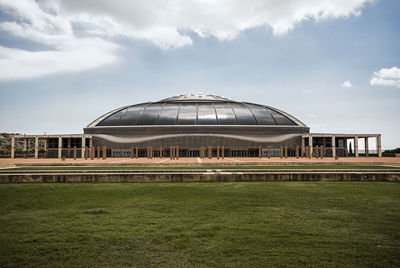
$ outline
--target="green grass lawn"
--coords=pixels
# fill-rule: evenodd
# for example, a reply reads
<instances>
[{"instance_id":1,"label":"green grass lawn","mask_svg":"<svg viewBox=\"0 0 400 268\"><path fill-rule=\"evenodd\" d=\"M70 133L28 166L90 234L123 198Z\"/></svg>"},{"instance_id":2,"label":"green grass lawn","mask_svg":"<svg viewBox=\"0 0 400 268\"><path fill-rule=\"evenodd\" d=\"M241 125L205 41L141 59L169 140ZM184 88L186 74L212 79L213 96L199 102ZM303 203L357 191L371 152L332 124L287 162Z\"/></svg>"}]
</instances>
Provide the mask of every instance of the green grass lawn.
<instances>
[{"instance_id":1,"label":"green grass lawn","mask_svg":"<svg viewBox=\"0 0 400 268\"><path fill-rule=\"evenodd\" d=\"M93 267L119 267L123 266L148 267L188 267L230 266L253 267L280 266L333 267L400 267L400 183L347 183L279 182L254 183L215 183L95 184L0 184L0 267L31 266L64 267L78 266Z\"/></svg>"},{"instance_id":2,"label":"green grass lawn","mask_svg":"<svg viewBox=\"0 0 400 268\"><path fill-rule=\"evenodd\" d=\"M389 166L349 165L281 165L277 166L261 165L251 166L231 165L226 166L42 166L20 167L18 168L2 169L6 171L9 170L18 170L22 171L29 170L198 170L221 169L264 169L268 170L275 169L400 169L400 167L393 166Z\"/></svg>"}]
</instances>

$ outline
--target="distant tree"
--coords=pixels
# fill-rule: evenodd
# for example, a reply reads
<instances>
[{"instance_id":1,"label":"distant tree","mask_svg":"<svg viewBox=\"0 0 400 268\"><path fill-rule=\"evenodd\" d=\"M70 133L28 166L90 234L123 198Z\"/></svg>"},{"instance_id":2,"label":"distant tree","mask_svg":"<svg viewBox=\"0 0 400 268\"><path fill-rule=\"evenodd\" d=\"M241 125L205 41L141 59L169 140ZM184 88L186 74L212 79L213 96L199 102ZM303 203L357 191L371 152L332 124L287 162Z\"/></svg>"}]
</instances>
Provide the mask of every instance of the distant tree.
<instances>
[{"instance_id":1,"label":"distant tree","mask_svg":"<svg viewBox=\"0 0 400 268\"><path fill-rule=\"evenodd\" d=\"M385 150L384 153L400 153L400 148L395 148L397 149Z\"/></svg>"}]
</instances>

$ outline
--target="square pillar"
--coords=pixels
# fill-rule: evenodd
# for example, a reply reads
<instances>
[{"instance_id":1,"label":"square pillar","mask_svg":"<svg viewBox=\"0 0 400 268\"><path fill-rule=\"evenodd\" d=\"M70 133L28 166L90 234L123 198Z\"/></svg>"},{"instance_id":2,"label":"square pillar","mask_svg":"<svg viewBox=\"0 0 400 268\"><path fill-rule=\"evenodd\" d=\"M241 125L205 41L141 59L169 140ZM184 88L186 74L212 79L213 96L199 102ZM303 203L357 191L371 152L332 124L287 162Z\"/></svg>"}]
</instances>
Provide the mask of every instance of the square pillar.
<instances>
[{"instance_id":1,"label":"square pillar","mask_svg":"<svg viewBox=\"0 0 400 268\"><path fill-rule=\"evenodd\" d=\"M135 158L134 157L134 147L132 147L131 150L131 159Z\"/></svg>"},{"instance_id":2,"label":"square pillar","mask_svg":"<svg viewBox=\"0 0 400 268\"><path fill-rule=\"evenodd\" d=\"M289 147L285 146L285 152L284 150L285 156L286 159L288 156L288 148Z\"/></svg>"},{"instance_id":3,"label":"square pillar","mask_svg":"<svg viewBox=\"0 0 400 268\"><path fill-rule=\"evenodd\" d=\"M332 139L331 143L332 145L332 157L335 158L336 158L336 141L335 136L332 136L331 140Z\"/></svg>"},{"instance_id":4,"label":"square pillar","mask_svg":"<svg viewBox=\"0 0 400 268\"><path fill-rule=\"evenodd\" d=\"M299 147L297 144L296 149L296 159L300 158L299 157Z\"/></svg>"},{"instance_id":5,"label":"square pillar","mask_svg":"<svg viewBox=\"0 0 400 268\"><path fill-rule=\"evenodd\" d=\"M267 156L269 160L271 156L271 150L269 146L267 150Z\"/></svg>"},{"instance_id":6,"label":"square pillar","mask_svg":"<svg viewBox=\"0 0 400 268\"><path fill-rule=\"evenodd\" d=\"M91 160L94 160L95 156L95 148L93 147L91 147Z\"/></svg>"},{"instance_id":7,"label":"square pillar","mask_svg":"<svg viewBox=\"0 0 400 268\"><path fill-rule=\"evenodd\" d=\"M82 137L82 141L81 148L82 146L81 151L81 158L85 158L86 152L86 137Z\"/></svg>"},{"instance_id":8,"label":"square pillar","mask_svg":"<svg viewBox=\"0 0 400 268\"><path fill-rule=\"evenodd\" d=\"M13 135L11 138L11 158L14 159L15 157L15 138Z\"/></svg>"},{"instance_id":9,"label":"square pillar","mask_svg":"<svg viewBox=\"0 0 400 268\"><path fill-rule=\"evenodd\" d=\"M379 135L375 138L377 138L376 145L377 143L377 147L378 157L382 157L381 141L381 135Z\"/></svg>"},{"instance_id":10,"label":"square pillar","mask_svg":"<svg viewBox=\"0 0 400 268\"><path fill-rule=\"evenodd\" d=\"M28 149L28 138L24 138L24 151L25 153Z\"/></svg>"},{"instance_id":11,"label":"square pillar","mask_svg":"<svg viewBox=\"0 0 400 268\"><path fill-rule=\"evenodd\" d=\"M281 144L280 149L280 157L282 160L283 156L283 148Z\"/></svg>"},{"instance_id":12,"label":"square pillar","mask_svg":"<svg viewBox=\"0 0 400 268\"><path fill-rule=\"evenodd\" d=\"M358 136L355 136L354 139L354 147L355 157L359 157L358 146Z\"/></svg>"},{"instance_id":13,"label":"square pillar","mask_svg":"<svg viewBox=\"0 0 400 268\"><path fill-rule=\"evenodd\" d=\"M49 142L49 138L45 138L44 141L44 145L45 157L48 158L48 154Z\"/></svg>"},{"instance_id":14,"label":"square pillar","mask_svg":"<svg viewBox=\"0 0 400 268\"><path fill-rule=\"evenodd\" d=\"M262 149L260 145L259 147L259 159L261 159L262 155Z\"/></svg>"},{"instance_id":15,"label":"square pillar","mask_svg":"<svg viewBox=\"0 0 400 268\"><path fill-rule=\"evenodd\" d=\"M179 146L176 146L176 159L179 160Z\"/></svg>"},{"instance_id":16,"label":"square pillar","mask_svg":"<svg viewBox=\"0 0 400 268\"><path fill-rule=\"evenodd\" d=\"M211 159L212 157L212 147L210 146L208 146L208 158Z\"/></svg>"},{"instance_id":17,"label":"square pillar","mask_svg":"<svg viewBox=\"0 0 400 268\"><path fill-rule=\"evenodd\" d=\"M77 148L75 145L73 148L73 156L74 160L76 160L77 154Z\"/></svg>"},{"instance_id":18,"label":"square pillar","mask_svg":"<svg viewBox=\"0 0 400 268\"><path fill-rule=\"evenodd\" d=\"M58 137L58 158L61 159L62 157L62 137Z\"/></svg>"},{"instance_id":19,"label":"square pillar","mask_svg":"<svg viewBox=\"0 0 400 268\"><path fill-rule=\"evenodd\" d=\"M220 153L220 146L217 146L217 159L219 159Z\"/></svg>"},{"instance_id":20,"label":"square pillar","mask_svg":"<svg viewBox=\"0 0 400 268\"><path fill-rule=\"evenodd\" d=\"M102 157L104 161L106 158L106 146L103 146L103 152Z\"/></svg>"},{"instance_id":21,"label":"square pillar","mask_svg":"<svg viewBox=\"0 0 400 268\"><path fill-rule=\"evenodd\" d=\"M365 144L365 156L368 157L369 156L369 152L368 149L369 151L368 137L366 137L364 138Z\"/></svg>"}]
</instances>

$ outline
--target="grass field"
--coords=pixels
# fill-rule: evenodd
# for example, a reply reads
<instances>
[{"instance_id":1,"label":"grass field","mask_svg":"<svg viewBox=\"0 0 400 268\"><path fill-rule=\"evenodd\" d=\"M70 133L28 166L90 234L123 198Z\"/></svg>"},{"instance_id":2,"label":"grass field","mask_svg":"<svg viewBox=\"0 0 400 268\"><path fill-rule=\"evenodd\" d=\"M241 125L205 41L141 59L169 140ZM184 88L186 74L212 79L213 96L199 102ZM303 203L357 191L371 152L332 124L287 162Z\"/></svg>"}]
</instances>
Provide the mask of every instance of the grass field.
<instances>
[{"instance_id":1,"label":"grass field","mask_svg":"<svg viewBox=\"0 0 400 268\"><path fill-rule=\"evenodd\" d=\"M74 266L99 267L131 266L140 267L207 267L211 266L272 267L300 266L313 267L400 267L400 183L343 183L281 182L255 183L178 183L134 184L0 184L0 267L23 266L68 267Z\"/></svg>"},{"instance_id":2,"label":"grass field","mask_svg":"<svg viewBox=\"0 0 400 268\"><path fill-rule=\"evenodd\" d=\"M226 166L41 166L21 167L17 168L3 169L4 170L18 170L22 171L29 170L198 170L221 169L261 169L265 170L278 169L369 169L400 169L400 167L392 166L353 165L281 165L277 166L261 165L250 166L232 165L228 165Z\"/></svg>"}]
</instances>

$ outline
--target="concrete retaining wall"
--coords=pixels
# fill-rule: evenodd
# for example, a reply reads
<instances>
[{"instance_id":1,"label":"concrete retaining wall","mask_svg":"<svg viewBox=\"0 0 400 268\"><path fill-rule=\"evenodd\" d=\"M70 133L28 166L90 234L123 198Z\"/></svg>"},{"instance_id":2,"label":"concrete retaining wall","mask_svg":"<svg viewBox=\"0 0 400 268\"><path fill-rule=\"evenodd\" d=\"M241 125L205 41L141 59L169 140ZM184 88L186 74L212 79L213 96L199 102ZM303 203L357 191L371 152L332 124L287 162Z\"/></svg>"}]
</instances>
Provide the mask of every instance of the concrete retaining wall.
<instances>
[{"instance_id":1,"label":"concrete retaining wall","mask_svg":"<svg viewBox=\"0 0 400 268\"><path fill-rule=\"evenodd\" d=\"M400 172L394 172L323 172L254 172L250 173L242 172L185 172L143 173L85 173L81 174L73 173L53 173L37 174L33 173L25 174L0 174L0 183L35 183L39 182L44 183L54 182L69 183L117 182L128 182L132 183L153 182L234 182L257 181L331 181L329 182L341 181L345 182L352 181L370 181L393 182L400 182Z\"/></svg>"}]
</instances>

